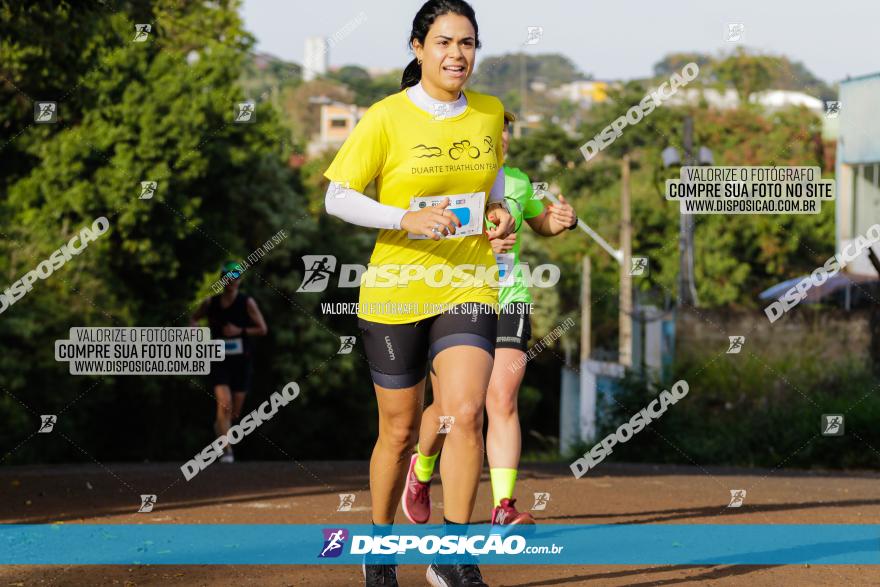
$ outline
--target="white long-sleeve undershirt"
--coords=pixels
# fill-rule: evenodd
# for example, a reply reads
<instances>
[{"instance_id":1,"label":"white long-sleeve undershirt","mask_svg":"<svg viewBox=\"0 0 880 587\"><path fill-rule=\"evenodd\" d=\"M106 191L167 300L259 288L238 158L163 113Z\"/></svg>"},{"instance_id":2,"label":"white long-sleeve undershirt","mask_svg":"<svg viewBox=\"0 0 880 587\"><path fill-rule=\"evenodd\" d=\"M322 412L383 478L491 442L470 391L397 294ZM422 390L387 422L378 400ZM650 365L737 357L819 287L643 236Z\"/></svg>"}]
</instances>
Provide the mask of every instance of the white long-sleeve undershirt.
<instances>
[{"instance_id":1,"label":"white long-sleeve undershirt","mask_svg":"<svg viewBox=\"0 0 880 587\"><path fill-rule=\"evenodd\" d=\"M399 230L401 220L408 210L383 204L353 189L344 187L332 181L325 196L325 207L328 213L352 224L371 228ZM433 115L440 113L445 117L455 116L463 112L467 106L466 96L462 92L457 100L450 102L443 102L431 98L420 83L407 89L407 96L420 108ZM488 198L490 202L504 201L504 176L503 171L500 167Z\"/></svg>"}]
</instances>

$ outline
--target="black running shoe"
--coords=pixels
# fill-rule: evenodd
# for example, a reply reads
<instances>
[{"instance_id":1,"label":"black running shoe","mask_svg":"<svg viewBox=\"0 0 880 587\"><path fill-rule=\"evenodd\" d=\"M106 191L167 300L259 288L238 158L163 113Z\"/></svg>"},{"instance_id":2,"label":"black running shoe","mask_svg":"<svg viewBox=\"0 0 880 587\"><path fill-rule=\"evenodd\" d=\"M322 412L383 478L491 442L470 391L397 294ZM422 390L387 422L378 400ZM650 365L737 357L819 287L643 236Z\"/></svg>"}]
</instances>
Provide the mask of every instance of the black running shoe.
<instances>
[{"instance_id":1,"label":"black running shoe","mask_svg":"<svg viewBox=\"0 0 880 587\"><path fill-rule=\"evenodd\" d=\"M426 577L430 585L434 587L489 587L483 580L480 572L478 566L474 564L468 565L445 565L431 564L427 571Z\"/></svg>"},{"instance_id":2,"label":"black running shoe","mask_svg":"<svg viewBox=\"0 0 880 587\"><path fill-rule=\"evenodd\" d=\"M362 568L364 573L365 583L365 587L372 587L376 586L387 587L398 587L397 574L397 565L385 564L368 564L364 563Z\"/></svg>"}]
</instances>

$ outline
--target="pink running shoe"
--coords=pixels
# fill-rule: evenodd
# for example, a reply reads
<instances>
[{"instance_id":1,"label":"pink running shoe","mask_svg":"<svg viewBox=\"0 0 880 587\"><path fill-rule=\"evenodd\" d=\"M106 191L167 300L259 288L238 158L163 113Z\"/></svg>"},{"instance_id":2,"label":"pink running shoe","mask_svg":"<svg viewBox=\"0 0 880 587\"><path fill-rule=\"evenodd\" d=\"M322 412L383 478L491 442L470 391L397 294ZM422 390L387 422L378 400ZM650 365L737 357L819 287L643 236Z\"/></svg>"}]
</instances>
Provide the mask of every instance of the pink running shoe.
<instances>
[{"instance_id":1,"label":"pink running shoe","mask_svg":"<svg viewBox=\"0 0 880 587\"><path fill-rule=\"evenodd\" d=\"M412 456L406 479L402 501L402 508L405 515L412 523L419 524L424 524L428 522L431 513L430 482L422 482L417 479L414 469L418 454Z\"/></svg>"},{"instance_id":2,"label":"pink running shoe","mask_svg":"<svg viewBox=\"0 0 880 587\"><path fill-rule=\"evenodd\" d=\"M514 506L517 500L505 498L501 500L500 505L495 507L492 512L491 521L491 525L534 525L535 521L531 514L527 512L518 512Z\"/></svg>"}]
</instances>

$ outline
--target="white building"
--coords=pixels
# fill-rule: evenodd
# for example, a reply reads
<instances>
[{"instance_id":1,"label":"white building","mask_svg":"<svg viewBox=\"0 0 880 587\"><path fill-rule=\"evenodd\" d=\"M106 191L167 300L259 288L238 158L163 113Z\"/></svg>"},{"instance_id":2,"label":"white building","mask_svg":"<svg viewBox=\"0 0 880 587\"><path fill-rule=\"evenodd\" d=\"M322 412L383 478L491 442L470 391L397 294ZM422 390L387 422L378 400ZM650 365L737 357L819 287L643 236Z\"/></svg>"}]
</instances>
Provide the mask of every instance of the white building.
<instances>
[{"instance_id":1,"label":"white building","mask_svg":"<svg viewBox=\"0 0 880 587\"><path fill-rule=\"evenodd\" d=\"M737 108L740 101L736 89L728 88L723 91L708 86L707 88L680 88L665 103L672 106L690 105L695 106L704 101L711 107L724 110ZM824 114L824 103L819 99L802 92L783 90L768 90L768 91L752 94L749 98L749 102L753 104L757 103L769 110L779 109L794 106L804 106L818 115Z\"/></svg>"},{"instance_id":2,"label":"white building","mask_svg":"<svg viewBox=\"0 0 880 587\"><path fill-rule=\"evenodd\" d=\"M350 135L357 123L366 112L367 108L338 102L323 103L320 110L320 122L319 135L307 144L307 155L314 156L329 149L338 149Z\"/></svg>"},{"instance_id":3,"label":"white building","mask_svg":"<svg viewBox=\"0 0 880 587\"><path fill-rule=\"evenodd\" d=\"M784 108L790 106L804 106L820 115L824 113L824 103L819 99L802 92L785 90L771 90L750 95L750 103L759 103L766 108L771 109Z\"/></svg>"},{"instance_id":4,"label":"white building","mask_svg":"<svg viewBox=\"0 0 880 587\"><path fill-rule=\"evenodd\" d=\"M573 82L564 84L552 89L546 91L548 94L559 99L564 99L584 107L589 107L595 103L606 101L609 86L608 82L593 80L578 80Z\"/></svg>"},{"instance_id":5,"label":"white building","mask_svg":"<svg viewBox=\"0 0 880 587\"><path fill-rule=\"evenodd\" d=\"M325 75L328 69L329 53L329 47L327 41L324 37L308 37L305 41L303 65L303 81L310 81L314 79L319 75Z\"/></svg>"},{"instance_id":6,"label":"white building","mask_svg":"<svg viewBox=\"0 0 880 587\"><path fill-rule=\"evenodd\" d=\"M839 126L838 142L836 152L836 251L840 252L859 235L865 235L869 227L880 222L880 119L877 115L877 106L880 102L880 72L841 81L839 93L840 109L837 115ZM877 275L865 253L847 267L848 272L872 275ZM880 247L875 247L875 251L880 255Z\"/></svg>"},{"instance_id":7,"label":"white building","mask_svg":"<svg viewBox=\"0 0 880 587\"><path fill-rule=\"evenodd\" d=\"M736 90L727 88L723 92L711 87L707 88L685 87L677 90L671 97L663 102L670 106L680 106L687 105L696 106L704 101L709 107L719 109L733 109L738 107L739 101Z\"/></svg>"}]
</instances>

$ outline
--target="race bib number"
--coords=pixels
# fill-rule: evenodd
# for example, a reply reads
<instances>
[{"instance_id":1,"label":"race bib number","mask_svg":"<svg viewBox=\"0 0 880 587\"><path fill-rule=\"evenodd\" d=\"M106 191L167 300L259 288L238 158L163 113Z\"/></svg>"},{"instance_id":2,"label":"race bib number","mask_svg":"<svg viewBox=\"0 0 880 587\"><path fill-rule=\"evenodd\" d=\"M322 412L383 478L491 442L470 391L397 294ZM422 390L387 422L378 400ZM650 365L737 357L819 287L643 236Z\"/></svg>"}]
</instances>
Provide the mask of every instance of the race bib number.
<instances>
[{"instance_id":1,"label":"race bib number","mask_svg":"<svg viewBox=\"0 0 880 587\"><path fill-rule=\"evenodd\" d=\"M230 339L225 339L225 352L227 356L232 355L238 355L243 354L243 343L242 338L232 338Z\"/></svg>"},{"instance_id":2,"label":"race bib number","mask_svg":"<svg viewBox=\"0 0 880 587\"><path fill-rule=\"evenodd\" d=\"M498 276L499 287L506 287L512 285L514 281L514 266L514 255L510 253L504 253L502 254L495 254L495 258L499 269Z\"/></svg>"},{"instance_id":3,"label":"race bib number","mask_svg":"<svg viewBox=\"0 0 880 587\"><path fill-rule=\"evenodd\" d=\"M418 211L425 208L439 205L445 198L449 198L450 204L446 209L457 216L462 225L453 235L444 236L443 238L460 238L482 234L483 229L485 202L485 192L467 194L415 197L411 200L409 211ZM408 233L408 238L415 240L427 239L428 237L423 235Z\"/></svg>"}]
</instances>

